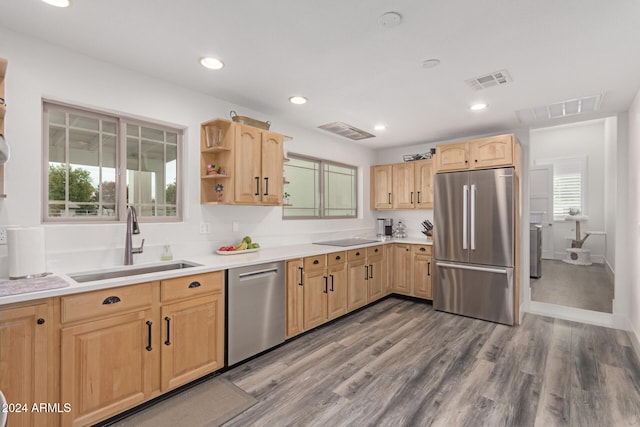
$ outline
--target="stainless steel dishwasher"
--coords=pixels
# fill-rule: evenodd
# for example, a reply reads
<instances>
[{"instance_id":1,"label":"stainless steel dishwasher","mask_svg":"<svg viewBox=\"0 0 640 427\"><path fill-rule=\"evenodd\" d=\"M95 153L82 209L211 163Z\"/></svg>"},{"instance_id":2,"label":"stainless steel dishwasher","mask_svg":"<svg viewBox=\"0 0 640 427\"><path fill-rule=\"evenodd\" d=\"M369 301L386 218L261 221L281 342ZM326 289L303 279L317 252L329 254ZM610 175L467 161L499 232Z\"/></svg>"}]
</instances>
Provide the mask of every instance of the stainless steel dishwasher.
<instances>
[{"instance_id":1,"label":"stainless steel dishwasher","mask_svg":"<svg viewBox=\"0 0 640 427\"><path fill-rule=\"evenodd\" d=\"M229 269L227 279L227 334L227 366L233 365L252 356L284 342L285 338L285 283L284 262L275 262L244 267Z\"/></svg>"}]
</instances>

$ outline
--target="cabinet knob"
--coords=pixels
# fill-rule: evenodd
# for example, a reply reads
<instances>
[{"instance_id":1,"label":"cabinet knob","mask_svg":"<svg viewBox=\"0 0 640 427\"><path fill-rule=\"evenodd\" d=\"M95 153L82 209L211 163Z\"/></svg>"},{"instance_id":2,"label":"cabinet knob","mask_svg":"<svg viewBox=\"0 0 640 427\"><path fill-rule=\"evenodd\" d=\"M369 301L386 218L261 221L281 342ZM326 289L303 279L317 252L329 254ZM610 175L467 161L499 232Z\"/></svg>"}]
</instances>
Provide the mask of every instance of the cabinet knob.
<instances>
[{"instance_id":1,"label":"cabinet knob","mask_svg":"<svg viewBox=\"0 0 640 427\"><path fill-rule=\"evenodd\" d=\"M41 325L45 323L45 319L43 318L38 318L37 320L37 324L40 325Z\"/></svg>"}]
</instances>

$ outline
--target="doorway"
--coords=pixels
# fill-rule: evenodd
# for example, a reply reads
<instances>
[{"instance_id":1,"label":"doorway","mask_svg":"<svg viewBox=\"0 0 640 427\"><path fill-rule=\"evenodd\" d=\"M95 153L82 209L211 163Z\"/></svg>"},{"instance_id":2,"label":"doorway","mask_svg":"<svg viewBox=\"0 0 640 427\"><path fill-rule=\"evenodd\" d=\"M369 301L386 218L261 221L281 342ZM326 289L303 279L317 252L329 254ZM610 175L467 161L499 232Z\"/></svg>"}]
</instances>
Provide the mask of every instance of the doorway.
<instances>
[{"instance_id":1,"label":"doorway","mask_svg":"<svg viewBox=\"0 0 640 427\"><path fill-rule=\"evenodd\" d=\"M605 160L613 144L607 143L606 122L617 118L610 118L530 130L530 166L529 171L530 223L539 223L542 228L542 275L538 278L530 278L531 301L541 302L603 313L612 313L614 293L614 249L608 242L613 242L615 205L605 203L605 190L615 185L615 174L607 174ZM578 262L574 259L576 248L584 250ZM570 216L569 209L574 213L578 211L578 217ZM580 236L576 236L576 230L580 230Z\"/></svg>"}]
</instances>

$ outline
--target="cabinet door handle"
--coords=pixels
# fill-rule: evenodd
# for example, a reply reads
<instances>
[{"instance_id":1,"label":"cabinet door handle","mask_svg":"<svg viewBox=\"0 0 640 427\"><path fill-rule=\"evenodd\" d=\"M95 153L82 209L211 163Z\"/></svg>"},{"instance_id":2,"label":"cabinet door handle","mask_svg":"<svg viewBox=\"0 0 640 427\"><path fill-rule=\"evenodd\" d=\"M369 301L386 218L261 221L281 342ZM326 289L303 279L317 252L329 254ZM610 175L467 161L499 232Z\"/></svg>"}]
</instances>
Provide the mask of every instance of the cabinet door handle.
<instances>
[{"instance_id":1,"label":"cabinet door handle","mask_svg":"<svg viewBox=\"0 0 640 427\"><path fill-rule=\"evenodd\" d=\"M146 348L147 351L152 351L152 322L150 321L146 321L146 324L148 328L148 344Z\"/></svg>"},{"instance_id":2,"label":"cabinet door handle","mask_svg":"<svg viewBox=\"0 0 640 427\"><path fill-rule=\"evenodd\" d=\"M369 278L373 279L373 266L371 263L369 266Z\"/></svg>"},{"instance_id":3,"label":"cabinet door handle","mask_svg":"<svg viewBox=\"0 0 640 427\"><path fill-rule=\"evenodd\" d=\"M391 193L388 193L388 204L391 204Z\"/></svg>"},{"instance_id":4,"label":"cabinet door handle","mask_svg":"<svg viewBox=\"0 0 640 427\"><path fill-rule=\"evenodd\" d=\"M410 203L413 204L413 194L415 193L411 192L410 193Z\"/></svg>"},{"instance_id":5,"label":"cabinet door handle","mask_svg":"<svg viewBox=\"0 0 640 427\"><path fill-rule=\"evenodd\" d=\"M430 269L430 264L432 263L428 262L428 270L427 275L430 276L431 276Z\"/></svg>"},{"instance_id":6,"label":"cabinet door handle","mask_svg":"<svg viewBox=\"0 0 640 427\"><path fill-rule=\"evenodd\" d=\"M298 267L300 271L300 277L299 286L303 286L303 269L304 271L303 267Z\"/></svg>"},{"instance_id":7,"label":"cabinet door handle","mask_svg":"<svg viewBox=\"0 0 640 427\"><path fill-rule=\"evenodd\" d=\"M38 318L37 320L37 324L40 325L41 325L45 323L45 319L43 318Z\"/></svg>"},{"instance_id":8,"label":"cabinet door handle","mask_svg":"<svg viewBox=\"0 0 640 427\"><path fill-rule=\"evenodd\" d=\"M331 279L331 292L334 292L334 275L332 274L330 275Z\"/></svg>"},{"instance_id":9,"label":"cabinet door handle","mask_svg":"<svg viewBox=\"0 0 640 427\"><path fill-rule=\"evenodd\" d=\"M420 199L420 195L421 193L419 190L417 193L417 203L419 204L421 203Z\"/></svg>"},{"instance_id":10,"label":"cabinet door handle","mask_svg":"<svg viewBox=\"0 0 640 427\"><path fill-rule=\"evenodd\" d=\"M368 280L369 276L369 274L368 270L369 266L367 265L365 265L365 280Z\"/></svg>"},{"instance_id":11,"label":"cabinet door handle","mask_svg":"<svg viewBox=\"0 0 640 427\"><path fill-rule=\"evenodd\" d=\"M106 298L105 299L102 303L104 305L114 304L120 302L121 300L119 297L115 296L111 296Z\"/></svg>"},{"instance_id":12,"label":"cabinet door handle","mask_svg":"<svg viewBox=\"0 0 640 427\"><path fill-rule=\"evenodd\" d=\"M201 283L197 281L195 281L191 283L189 283L191 284L187 287L191 289L200 287L201 285Z\"/></svg>"},{"instance_id":13,"label":"cabinet door handle","mask_svg":"<svg viewBox=\"0 0 640 427\"><path fill-rule=\"evenodd\" d=\"M265 182L265 191L264 195L267 196L269 195L269 188L268 190L269 178L267 177L264 178Z\"/></svg>"},{"instance_id":14,"label":"cabinet door handle","mask_svg":"<svg viewBox=\"0 0 640 427\"><path fill-rule=\"evenodd\" d=\"M328 293L328 277L326 276L324 276L325 286L324 292L325 294Z\"/></svg>"},{"instance_id":15,"label":"cabinet door handle","mask_svg":"<svg viewBox=\"0 0 640 427\"><path fill-rule=\"evenodd\" d=\"M164 344L168 346L171 345L170 338L170 321L171 321L170 317L167 316L163 319L166 321L167 331L166 339L164 343Z\"/></svg>"},{"instance_id":16,"label":"cabinet door handle","mask_svg":"<svg viewBox=\"0 0 640 427\"><path fill-rule=\"evenodd\" d=\"M256 191L254 195L259 196L260 194L259 185L260 187L260 177L255 177L256 183Z\"/></svg>"}]
</instances>

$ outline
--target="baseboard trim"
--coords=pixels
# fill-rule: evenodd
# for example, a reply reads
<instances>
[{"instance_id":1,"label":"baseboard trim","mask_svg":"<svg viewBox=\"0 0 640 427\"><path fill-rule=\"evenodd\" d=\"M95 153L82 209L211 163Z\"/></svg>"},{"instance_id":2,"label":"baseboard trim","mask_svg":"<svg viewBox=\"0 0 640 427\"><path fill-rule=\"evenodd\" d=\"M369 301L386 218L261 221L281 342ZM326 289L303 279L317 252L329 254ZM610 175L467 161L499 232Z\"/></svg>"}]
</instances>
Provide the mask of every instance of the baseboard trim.
<instances>
[{"instance_id":1,"label":"baseboard trim","mask_svg":"<svg viewBox=\"0 0 640 427\"><path fill-rule=\"evenodd\" d=\"M534 314L552 317L565 320L573 321L600 326L619 329L625 329L617 324L615 316L611 313L604 313L553 304L531 301L527 307L527 312Z\"/></svg>"},{"instance_id":2,"label":"baseboard trim","mask_svg":"<svg viewBox=\"0 0 640 427\"><path fill-rule=\"evenodd\" d=\"M639 336L638 332L634 329L632 325L628 322L627 334L634 350L637 358L640 360L640 343Z\"/></svg>"}]
</instances>

